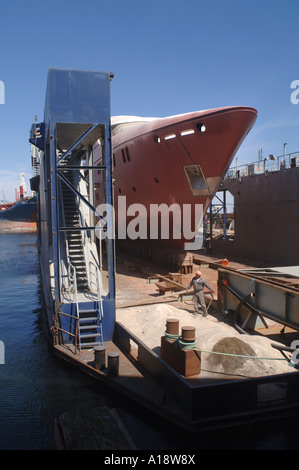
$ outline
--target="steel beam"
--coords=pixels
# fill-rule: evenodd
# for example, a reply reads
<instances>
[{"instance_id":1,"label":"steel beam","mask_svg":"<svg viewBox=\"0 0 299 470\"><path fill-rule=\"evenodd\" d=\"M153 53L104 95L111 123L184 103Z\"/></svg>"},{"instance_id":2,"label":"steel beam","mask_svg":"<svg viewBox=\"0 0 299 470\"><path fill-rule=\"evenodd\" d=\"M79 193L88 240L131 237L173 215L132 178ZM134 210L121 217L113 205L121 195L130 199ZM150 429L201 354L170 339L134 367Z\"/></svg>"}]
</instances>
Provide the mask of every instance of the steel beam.
<instances>
[{"instance_id":1,"label":"steel beam","mask_svg":"<svg viewBox=\"0 0 299 470\"><path fill-rule=\"evenodd\" d=\"M95 130L98 125L96 124L92 124L89 129L82 134L63 154L63 155L59 158L57 163L59 163L65 159L71 152L75 150L84 139L94 130Z\"/></svg>"},{"instance_id":2,"label":"steel beam","mask_svg":"<svg viewBox=\"0 0 299 470\"><path fill-rule=\"evenodd\" d=\"M268 278L258 277L252 277L251 273L246 273L227 268L221 268L218 268L218 284L220 291L219 299L222 299L220 308L223 310L236 309L240 299L244 299L251 294L250 298L246 302L256 316L260 314L264 317L268 318L295 329L299 329L299 289L282 283L277 277L273 280Z\"/></svg>"},{"instance_id":3,"label":"steel beam","mask_svg":"<svg viewBox=\"0 0 299 470\"><path fill-rule=\"evenodd\" d=\"M106 225L106 221L105 220L99 212L95 209L93 205L89 203L89 202L65 177L61 172L57 171L57 174L62 181L82 200L94 214L98 217L103 221L105 221L105 225Z\"/></svg>"}]
</instances>

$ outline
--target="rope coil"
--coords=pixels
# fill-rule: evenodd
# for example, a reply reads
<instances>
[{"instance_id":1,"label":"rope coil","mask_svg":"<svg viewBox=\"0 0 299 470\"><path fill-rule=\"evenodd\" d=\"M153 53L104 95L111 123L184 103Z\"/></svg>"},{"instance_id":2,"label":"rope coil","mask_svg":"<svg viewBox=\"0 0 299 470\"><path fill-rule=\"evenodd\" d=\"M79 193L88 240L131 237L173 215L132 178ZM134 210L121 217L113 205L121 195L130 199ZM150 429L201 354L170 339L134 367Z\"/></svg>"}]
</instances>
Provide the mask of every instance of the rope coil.
<instances>
[{"instance_id":1,"label":"rope coil","mask_svg":"<svg viewBox=\"0 0 299 470\"><path fill-rule=\"evenodd\" d=\"M181 336L179 335L173 335L169 333L165 332L164 334L166 338L171 339L177 339Z\"/></svg>"},{"instance_id":2,"label":"rope coil","mask_svg":"<svg viewBox=\"0 0 299 470\"><path fill-rule=\"evenodd\" d=\"M261 360L273 360L284 361L286 360L290 366L294 367L293 363L287 358L275 358L263 357L244 355L214 351L210 351L204 350L201 349L196 346L196 341L194 342L183 342L180 335L172 335L166 332L165 333L165 337L169 339L176 339L176 341L180 348L183 348L196 351L203 353L221 355L235 357L250 359Z\"/></svg>"}]
</instances>

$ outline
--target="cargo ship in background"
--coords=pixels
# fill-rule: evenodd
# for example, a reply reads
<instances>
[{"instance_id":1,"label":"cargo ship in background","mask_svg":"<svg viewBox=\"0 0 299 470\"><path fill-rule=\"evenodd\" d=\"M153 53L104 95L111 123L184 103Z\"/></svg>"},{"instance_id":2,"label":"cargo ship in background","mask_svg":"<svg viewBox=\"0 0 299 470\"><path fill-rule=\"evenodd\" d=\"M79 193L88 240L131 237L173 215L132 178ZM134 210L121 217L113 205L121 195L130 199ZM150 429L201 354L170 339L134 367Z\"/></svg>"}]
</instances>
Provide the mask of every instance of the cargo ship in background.
<instances>
[{"instance_id":1,"label":"cargo ship in background","mask_svg":"<svg viewBox=\"0 0 299 470\"><path fill-rule=\"evenodd\" d=\"M163 218L159 219L160 230L156 240L150 239L150 205L166 204L169 209L175 203L181 210L184 204L191 205L191 232L196 233L195 204L201 204L205 213L238 149L256 121L257 112L253 107L233 106L188 113L162 118L146 118L130 116L117 116L111 118L112 138L115 217L116 240L119 246L125 246L126 252L132 248L133 252L152 251L159 247L182 251L188 241L182 232L180 239L173 237L173 222L170 217L166 222L169 226L169 237L163 240L162 229ZM119 205L119 196L126 196L126 208L136 203L141 204L145 207L147 216L147 233L145 239L121 240L118 231L120 224L127 227L132 219ZM103 200L100 170L95 179L95 203L100 204ZM93 148L94 164L101 166L101 146L98 142Z\"/></svg>"},{"instance_id":2,"label":"cargo ship in background","mask_svg":"<svg viewBox=\"0 0 299 470\"><path fill-rule=\"evenodd\" d=\"M29 232L36 232L37 208L37 200L36 196L28 197L23 173L20 174L21 183L18 191L16 190L16 201L11 203L4 202L0 204L0 233Z\"/></svg>"}]
</instances>

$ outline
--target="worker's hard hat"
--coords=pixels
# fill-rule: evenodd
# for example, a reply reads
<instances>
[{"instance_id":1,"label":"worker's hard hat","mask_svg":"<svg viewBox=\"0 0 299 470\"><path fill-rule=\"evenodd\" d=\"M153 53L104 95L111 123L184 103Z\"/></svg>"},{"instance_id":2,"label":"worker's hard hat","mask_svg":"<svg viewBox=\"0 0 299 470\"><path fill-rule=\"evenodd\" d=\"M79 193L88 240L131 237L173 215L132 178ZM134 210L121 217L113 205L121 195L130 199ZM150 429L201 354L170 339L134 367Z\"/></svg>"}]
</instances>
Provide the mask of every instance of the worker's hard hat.
<instances>
[{"instance_id":1,"label":"worker's hard hat","mask_svg":"<svg viewBox=\"0 0 299 470\"><path fill-rule=\"evenodd\" d=\"M201 275L201 271L197 271L196 274L196 276L200 277Z\"/></svg>"}]
</instances>

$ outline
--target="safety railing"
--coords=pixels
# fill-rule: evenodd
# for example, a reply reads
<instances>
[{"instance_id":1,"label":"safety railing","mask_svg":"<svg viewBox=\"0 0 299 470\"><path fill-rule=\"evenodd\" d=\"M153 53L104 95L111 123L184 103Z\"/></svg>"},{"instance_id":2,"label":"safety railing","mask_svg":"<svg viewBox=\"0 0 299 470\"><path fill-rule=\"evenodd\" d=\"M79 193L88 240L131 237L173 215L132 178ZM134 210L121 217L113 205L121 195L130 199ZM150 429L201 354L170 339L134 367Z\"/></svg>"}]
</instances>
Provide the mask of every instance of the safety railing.
<instances>
[{"instance_id":1,"label":"safety railing","mask_svg":"<svg viewBox=\"0 0 299 470\"><path fill-rule=\"evenodd\" d=\"M101 291L101 274L98 266L97 263L89 259L89 272L90 286L94 285L97 295L96 299L97 309L99 312L99 318L101 322L103 318L102 292ZM95 278L95 281L93 281L93 278Z\"/></svg>"},{"instance_id":2,"label":"safety railing","mask_svg":"<svg viewBox=\"0 0 299 470\"><path fill-rule=\"evenodd\" d=\"M264 159L260 159L258 162L254 162L242 165L239 165L236 163L235 167L231 167L227 172L225 176L225 180L229 179L237 179L246 176L250 176L260 174L288 169L295 167L299 167L299 151L275 157L274 155L270 155Z\"/></svg>"}]
</instances>

